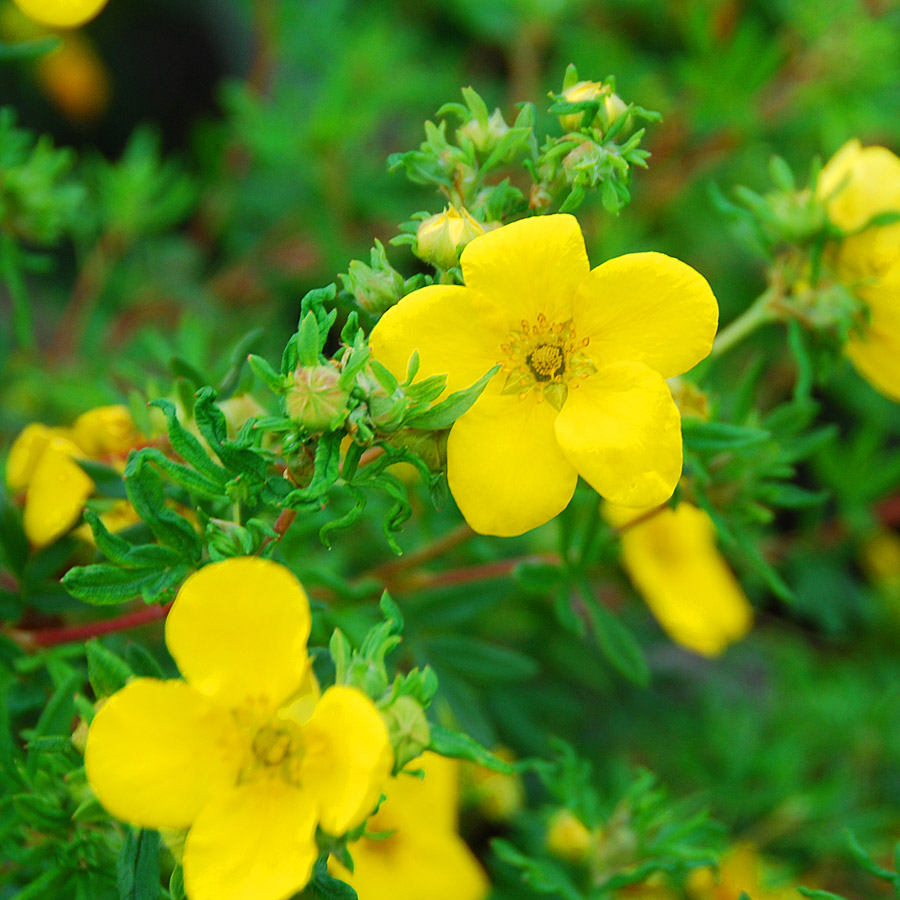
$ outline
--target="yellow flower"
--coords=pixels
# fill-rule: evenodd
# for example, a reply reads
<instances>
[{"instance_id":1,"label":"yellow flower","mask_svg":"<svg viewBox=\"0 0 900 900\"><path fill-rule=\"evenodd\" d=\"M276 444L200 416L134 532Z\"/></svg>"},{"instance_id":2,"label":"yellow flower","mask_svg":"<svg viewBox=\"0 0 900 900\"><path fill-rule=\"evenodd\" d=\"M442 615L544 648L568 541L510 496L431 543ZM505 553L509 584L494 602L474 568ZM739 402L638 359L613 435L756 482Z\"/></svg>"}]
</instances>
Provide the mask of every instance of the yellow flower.
<instances>
[{"instance_id":1,"label":"yellow flower","mask_svg":"<svg viewBox=\"0 0 900 900\"><path fill-rule=\"evenodd\" d=\"M688 370L710 352L719 310L707 281L688 265L658 253L636 253L617 258L591 270L577 219L567 214L521 220L473 240L462 253L461 266L466 286L434 285L412 292L386 313L371 333L372 354L402 379L413 350L420 354L419 378L446 373L448 392L468 387L496 365L502 366L475 405L454 424L448 442L448 478L451 491L468 523L478 532L506 536L520 534L553 518L570 502L579 474L609 500L634 507L664 503L678 482L682 466L680 416L664 379Z\"/></svg>"},{"instance_id":2,"label":"yellow flower","mask_svg":"<svg viewBox=\"0 0 900 900\"><path fill-rule=\"evenodd\" d=\"M103 806L116 817L147 828L188 828L183 857L186 890L190 900L282 900L305 886L316 858L315 826L337 836L362 823L374 807L393 764L386 728L372 702L356 688L336 685L319 696L305 650L311 619L306 594L292 573L274 562L253 558L234 558L205 567L185 581L166 620L166 643L185 680L135 679L104 703L91 724L85 755L87 779Z\"/></svg>"},{"instance_id":3,"label":"yellow flower","mask_svg":"<svg viewBox=\"0 0 900 900\"><path fill-rule=\"evenodd\" d=\"M80 26L96 16L106 4L107 0L14 0L18 7L28 16L37 22L50 27L69 28Z\"/></svg>"},{"instance_id":4,"label":"yellow flower","mask_svg":"<svg viewBox=\"0 0 900 900\"><path fill-rule=\"evenodd\" d=\"M61 45L41 58L36 66L36 75L38 82L45 93L71 121L78 123L94 121L105 112L109 104L111 88L108 71L91 42L79 33L64 35Z\"/></svg>"},{"instance_id":5,"label":"yellow flower","mask_svg":"<svg viewBox=\"0 0 900 900\"><path fill-rule=\"evenodd\" d=\"M900 222L863 228L876 215L900 211L900 159L884 147L862 147L856 139L843 146L823 168L819 177L817 192L825 203L831 222L851 234L841 240L833 250L833 260L838 277L852 288L868 309L868 318L850 338L844 348L845 354L860 373L876 388L895 400L900 400Z\"/></svg>"},{"instance_id":6,"label":"yellow flower","mask_svg":"<svg viewBox=\"0 0 900 900\"><path fill-rule=\"evenodd\" d=\"M547 847L554 855L572 862L580 862L586 860L592 841L592 833L571 810L563 808L557 811L548 822L545 840Z\"/></svg>"},{"instance_id":7,"label":"yellow flower","mask_svg":"<svg viewBox=\"0 0 900 900\"><path fill-rule=\"evenodd\" d=\"M458 763L429 752L410 764L411 769L425 771L424 780L402 773L391 781L385 792L387 797L367 826L369 833L392 832L384 839L364 838L348 846L355 864L353 874L332 859L329 870L356 889L360 900L481 900L488 892L487 878L477 860L457 833Z\"/></svg>"},{"instance_id":8,"label":"yellow flower","mask_svg":"<svg viewBox=\"0 0 900 900\"><path fill-rule=\"evenodd\" d=\"M743 891L754 900L799 900L799 894L792 888L772 888L764 875L762 858L754 845L746 843L739 843L732 846L722 859L718 870L710 868L693 869L688 878L687 893L690 900L736 900Z\"/></svg>"},{"instance_id":9,"label":"yellow flower","mask_svg":"<svg viewBox=\"0 0 900 900\"><path fill-rule=\"evenodd\" d=\"M657 511L605 507L604 515L622 529L622 563L631 580L662 627L677 643L706 656L718 656L731 643L743 637L752 626L752 608L733 574L717 549L714 523L705 512L688 503L680 503L675 509L667 507Z\"/></svg>"},{"instance_id":10,"label":"yellow flower","mask_svg":"<svg viewBox=\"0 0 900 900\"><path fill-rule=\"evenodd\" d=\"M481 816L490 821L503 822L508 820L522 809L525 799L524 789L520 775L516 773L502 773L474 763L465 763L461 770L463 792L466 802L476 807ZM500 746L493 750L495 756L509 763L516 761L514 755L508 748Z\"/></svg>"},{"instance_id":11,"label":"yellow flower","mask_svg":"<svg viewBox=\"0 0 900 900\"><path fill-rule=\"evenodd\" d=\"M29 541L37 547L47 546L67 532L79 519L86 501L93 491L93 481L75 461L79 458L98 458L125 454L140 439L127 410L124 406L105 406L89 411L78 417L71 428L52 428L36 423L26 426L13 443L6 463L6 479L9 489L15 493L25 492L24 528Z\"/></svg>"}]
</instances>

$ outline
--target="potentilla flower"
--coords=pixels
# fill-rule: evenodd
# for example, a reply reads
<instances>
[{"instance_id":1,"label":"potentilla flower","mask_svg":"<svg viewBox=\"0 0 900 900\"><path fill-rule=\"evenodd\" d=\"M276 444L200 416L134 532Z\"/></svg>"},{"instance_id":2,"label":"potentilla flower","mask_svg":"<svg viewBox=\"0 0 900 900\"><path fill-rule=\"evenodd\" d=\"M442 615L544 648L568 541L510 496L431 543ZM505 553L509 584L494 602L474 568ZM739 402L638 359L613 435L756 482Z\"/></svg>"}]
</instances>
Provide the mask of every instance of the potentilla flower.
<instances>
[{"instance_id":1,"label":"potentilla flower","mask_svg":"<svg viewBox=\"0 0 900 900\"><path fill-rule=\"evenodd\" d=\"M408 294L379 321L369 339L374 356L403 379L412 351L419 352L419 378L446 373L448 392L472 385L494 366L501 366L477 402L453 426L448 441L448 478L451 491L468 523L478 532L506 536L519 534L550 520L568 504L580 474L604 497L627 506L656 506L670 497L682 470L680 415L664 379L687 371L710 352L717 324L718 306L707 281L690 266L660 253L636 253L613 259L591 270L577 219L567 214L524 219L474 239L461 254L461 267L466 286L433 285Z\"/></svg>"},{"instance_id":2,"label":"potentilla flower","mask_svg":"<svg viewBox=\"0 0 900 900\"><path fill-rule=\"evenodd\" d=\"M84 24L97 15L106 4L108 0L14 0L18 7L27 15L38 23L55 28L72 28Z\"/></svg>"},{"instance_id":3,"label":"potentilla flower","mask_svg":"<svg viewBox=\"0 0 900 900\"><path fill-rule=\"evenodd\" d=\"M622 563L632 582L661 626L674 641L704 656L718 656L731 643L743 637L753 624L752 608L738 582L716 546L715 526L706 512L683 501L677 507L643 511L605 505L604 516L622 530Z\"/></svg>"},{"instance_id":4,"label":"potentilla flower","mask_svg":"<svg viewBox=\"0 0 900 900\"><path fill-rule=\"evenodd\" d=\"M817 194L825 203L830 221L849 234L830 248L830 257L838 276L867 307L867 315L845 345L844 352L856 368L873 386L895 400L900 400L900 222L865 227L872 218L883 214L900 212L900 159L886 148L877 146L862 147L857 139L846 143L822 169L817 186Z\"/></svg>"},{"instance_id":5,"label":"potentilla flower","mask_svg":"<svg viewBox=\"0 0 900 900\"><path fill-rule=\"evenodd\" d=\"M367 831L373 834L390 833L381 839L365 837L347 846L355 863L352 873L332 859L329 867L333 873L356 889L360 900L480 900L487 894L489 886L483 869L458 833L459 763L429 752L410 763L410 770L424 771L424 780L412 774L401 774L391 780L385 790L386 797L375 816L367 824Z\"/></svg>"},{"instance_id":6,"label":"potentilla flower","mask_svg":"<svg viewBox=\"0 0 900 900\"><path fill-rule=\"evenodd\" d=\"M337 685L319 695L306 652L311 617L306 594L291 572L277 563L256 558L235 558L209 565L190 577L181 588L166 621L166 643L185 680L135 679L101 705L90 727L85 754L86 777L101 803L114 817L147 828L188 829L183 857L186 892L190 900L283 900L306 885L317 855L316 826L337 837L363 822L373 809L393 765L387 730L371 700L355 688Z\"/></svg>"},{"instance_id":7,"label":"potentilla flower","mask_svg":"<svg viewBox=\"0 0 900 900\"><path fill-rule=\"evenodd\" d=\"M126 407L120 406L105 406L88 411L77 418L71 428L52 428L36 423L26 426L13 443L6 464L6 481L11 492L25 494L23 525L29 541L38 548L49 545L66 533L80 519L84 505L94 488L93 481L78 464L76 460L125 455L140 438Z\"/></svg>"}]
</instances>

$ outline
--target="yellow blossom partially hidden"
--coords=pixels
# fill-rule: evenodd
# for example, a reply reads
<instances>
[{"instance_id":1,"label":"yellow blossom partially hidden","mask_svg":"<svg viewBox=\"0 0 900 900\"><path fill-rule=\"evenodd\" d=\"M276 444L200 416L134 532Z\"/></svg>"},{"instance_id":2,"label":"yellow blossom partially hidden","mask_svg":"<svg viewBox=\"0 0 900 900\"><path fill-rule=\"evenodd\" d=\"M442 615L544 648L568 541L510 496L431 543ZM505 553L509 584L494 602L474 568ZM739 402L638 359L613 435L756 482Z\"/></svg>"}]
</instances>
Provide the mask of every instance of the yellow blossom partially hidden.
<instances>
[{"instance_id":1,"label":"yellow blossom partially hidden","mask_svg":"<svg viewBox=\"0 0 900 900\"><path fill-rule=\"evenodd\" d=\"M674 641L702 655L713 656L721 654L729 644L742 638L752 626L752 608L739 584L717 548L714 523L705 512L690 504L682 502L675 508L665 507L655 512L651 510L605 507L604 515L622 530L622 563L632 582L659 623Z\"/></svg>"},{"instance_id":2,"label":"yellow blossom partially hidden","mask_svg":"<svg viewBox=\"0 0 900 900\"><path fill-rule=\"evenodd\" d=\"M183 854L186 892L190 900L284 900L306 885L317 855L316 826L337 836L362 823L373 809L394 764L386 728L371 700L354 688L336 685L319 696L305 650L311 619L306 594L292 573L277 563L257 558L234 558L211 564L192 575L180 589L166 622L166 644L186 680L135 679L105 702L91 724L85 754L86 778L103 806L116 817L145 828L188 829Z\"/></svg>"},{"instance_id":3,"label":"yellow blossom partially hidden","mask_svg":"<svg viewBox=\"0 0 900 900\"><path fill-rule=\"evenodd\" d=\"M518 773L503 773L472 763L464 763L461 772L464 800L474 805L480 814L489 821L504 822L520 811L524 805L525 795L521 777ZM513 762L515 758L512 752L503 746L494 749L494 755L507 762Z\"/></svg>"},{"instance_id":4,"label":"yellow blossom partially hidden","mask_svg":"<svg viewBox=\"0 0 900 900\"><path fill-rule=\"evenodd\" d=\"M524 219L475 238L463 251L460 262L466 286L434 285L412 292L384 314L369 338L373 355L402 380L413 351L419 352L419 379L445 373L448 393L471 385L496 365L501 367L474 406L456 421L448 438L447 459L449 488L469 525L480 533L509 536L523 533L553 518L570 502L579 474L607 499L629 506L651 506L670 498L683 468L680 415L664 379L686 372L709 353L717 326L718 306L707 281L689 265L658 253L637 253L619 257L591 270L578 220L565 214Z\"/></svg>"},{"instance_id":5,"label":"yellow blossom partially hidden","mask_svg":"<svg viewBox=\"0 0 900 900\"><path fill-rule=\"evenodd\" d=\"M458 780L459 766L457 762L428 752L410 764L409 769L424 771L423 781L414 775L400 773L385 789L386 798L375 815L367 824L367 831L373 834L389 832L389 836L379 839L366 837L348 846L355 865L352 873L332 859L329 865L331 872L354 887L360 900L479 900L487 895L489 885L483 869L457 832Z\"/></svg>"},{"instance_id":6,"label":"yellow blossom partially hidden","mask_svg":"<svg viewBox=\"0 0 900 900\"><path fill-rule=\"evenodd\" d=\"M29 17L40 24L56 28L73 28L84 24L96 16L106 4L107 0L14 0L18 7Z\"/></svg>"},{"instance_id":7,"label":"yellow blossom partially hidden","mask_svg":"<svg viewBox=\"0 0 900 900\"><path fill-rule=\"evenodd\" d=\"M68 119L76 123L90 122L101 117L109 105L111 90L109 74L103 62L91 42L81 34L72 33L63 35L61 46L41 57L36 66L36 78L44 92Z\"/></svg>"},{"instance_id":8,"label":"yellow blossom partially hidden","mask_svg":"<svg viewBox=\"0 0 900 900\"><path fill-rule=\"evenodd\" d=\"M832 246L829 254L838 276L866 306L867 314L845 346L844 351L857 370L876 388L893 399L900 400L900 222L864 227L873 217L890 213L900 213L900 158L884 147L862 147L856 139L843 146L823 168L819 177L817 193L826 206L830 221L839 228L852 233Z\"/></svg>"},{"instance_id":9,"label":"yellow blossom partially hidden","mask_svg":"<svg viewBox=\"0 0 900 900\"><path fill-rule=\"evenodd\" d=\"M71 428L52 428L36 423L26 426L13 443L6 463L6 482L12 492L25 494L23 525L29 541L37 547L44 547L55 541L72 528L80 518L86 501L93 491L95 485L78 463L78 459L102 458L110 462L109 456L121 458L141 439L125 406L107 406L97 408L78 417Z\"/></svg>"},{"instance_id":10,"label":"yellow blossom partially hidden","mask_svg":"<svg viewBox=\"0 0 900 900\"><path fill-rule=\"evenodd\" d=\"M800 895L791 887L772 887L769 879L765 877L763 861L755 846L747 843L739 843L732 846L722 859L718 870L710 868L693 869L688 878L687 893L690 900L737 900L743 891L754 900L800 900Z\"/></svg>"},{"instance_id":11,"label":"yellow blossom partially hidden","mask_svg":"<svg viewBox=\"0 0 900 900\"><path fill-rule=\"evenodd\" d=\"M126 500L117 500L110 507L99 513L99 519L108 532L113 533L123 530L139 522L140 518L130 503ZM89 524L83 523L73 530L73 535L88 544L95 545L93 532Z\"/></svg>"},{"instance_id":12,"label":"yellow blossom partially hidden","mask_svg":"<svg viewBox=\"0 0 900 900\"><path fill-rule=\"evenodd\" d=\"M549 851L560 858L575 862L580 862L586 859L592 840L592 836L589 830L574 813L567 809L561 809L554 814L547 825L546 842Z\"/></svg>"},{"instance_id":13,"label":"yellow blossom partially hidden","mask_svg":"<svg viewBox=\"0 0 900 900\"><path fill-rule=\"evenodd\" d=\"M900 583L900 535L893 531L886 529L880 529L869 537L864 543L861 549L861 562L867 574L875 582L886 582L894 584Z\"/></svg>"}]
</instances>

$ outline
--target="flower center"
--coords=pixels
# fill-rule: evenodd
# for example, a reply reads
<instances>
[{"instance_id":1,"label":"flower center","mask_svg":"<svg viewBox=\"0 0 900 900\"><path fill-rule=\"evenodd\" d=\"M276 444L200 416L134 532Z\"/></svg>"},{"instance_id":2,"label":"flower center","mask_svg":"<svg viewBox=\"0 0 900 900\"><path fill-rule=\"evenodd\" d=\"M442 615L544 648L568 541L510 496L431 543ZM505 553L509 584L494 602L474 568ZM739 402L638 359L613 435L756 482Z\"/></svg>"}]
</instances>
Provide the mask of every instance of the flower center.
<instances>
[{"instance_id":1,"label":"flower center","mask_svg":"<svg viewBox=\"0 0 900 900\"><path fill-rule=\"evenodd\" d=\"M569 388L577 387L578 380L594 373L596 368L582 351L589 343L587 337L579 341L571 321L551 323L543 314L539 314L535 323L523 319L520 328L510 332L508 343L500 344L503 355L499 361L506 378L503 394L517 394L522 400L533 390L538 390L537 401L547 400L557 409L561 409Z\"/></svg>"},{"instance_id":2,"label":"flower center","mask_svg":"<svg viewBox=\"0 0 900 900\"><path fill-rule=\"evenodd\" d=\"M296 723L280 719L256 728L250 743L250 750L247 761L240 773L239 781L244 782L264 777L279 777L291 783L299 786L301 768L305 751L305 747L300 728Z\"/></svg>"}]
</instances>

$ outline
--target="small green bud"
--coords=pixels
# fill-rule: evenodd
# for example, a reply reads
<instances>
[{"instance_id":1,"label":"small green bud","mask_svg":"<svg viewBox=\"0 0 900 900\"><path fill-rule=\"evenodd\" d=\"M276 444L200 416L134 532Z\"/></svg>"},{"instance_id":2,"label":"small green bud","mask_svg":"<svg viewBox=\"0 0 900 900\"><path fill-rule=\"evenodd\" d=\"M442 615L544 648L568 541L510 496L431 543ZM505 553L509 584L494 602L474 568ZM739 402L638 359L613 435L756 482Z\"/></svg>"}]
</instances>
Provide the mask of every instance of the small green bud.
<instances>
[{"instance_id":1,"label":"small green bud","mask_svg":"<svg viewBox=\"0 0 900 900\"><path fill-rule=\"evenodd\" d=\"M392 437L391 442L394 446L412 451L421 458L432 472L441 472L446 466L447 430L429 431L412 428L403 428Z\"/></svg>"},{"instance_id":2,"label":"small green bud","mask_svg":"<svg viewBox=\"0 0 900 900\"><path fill-rule=\"evenodd\" d=\"M334 367L326 365L302 366L292 373L291 383L285 396L286 413L290 418L310 432L321 433L338 427L346 416L349 391L340 383L341 375Z\"/></svg>"},{"instance_id":3,"label":"small green bud","mask_svg":"<svg viewBox=\"0 0 900 900\"><path fill-rule=\"evenodd\" d=\"M488 154L494 149L510 129L499 109L495 109L488 119L482 121L477 118L471 119L457 129L457 135L464 135L470 139L478 152L482 154Z\"/></svg>"},{"instance_id":4,"label":"small green bud","mask_svg":"<svg viewBox=\"0 0 900 900\"><path fill-rule=\"evenodd\" d=\"M415 252L417 256L441 269L448 269L457 265L460 251L472 240L485 233L485 228L464 208L460 211L451 205L441 213L425 219L417 229Z\"/></svg>"},{"instance_id":5,"label":"small green bud","mask_svg":"<svg viewBox=\"0 0 900 900\"><path fill-rule=\"evenodd\" d=\"M380 315L397 303L404 293L404 280L401 274L391 266L387 259L383 244L376 239L370 258L370 265L356 259L350 263L348 273L340 276L345 289L352 293L359 306L366 311L375 315Z\"/></svg>"},{"instance_id":6,"label":"small green bud","mask_svg":"<svg viewBox=\"0 0 900 900\"><path fill-rule=\"evenodd\" d=\"M405 695L397 698L382 714L388 729L390 740L395 756L395 766L398 771L411 761L419 756L429 746L431 738L429 726L422 706L411 697Z\"/></svg>"}]
</instances>

